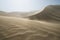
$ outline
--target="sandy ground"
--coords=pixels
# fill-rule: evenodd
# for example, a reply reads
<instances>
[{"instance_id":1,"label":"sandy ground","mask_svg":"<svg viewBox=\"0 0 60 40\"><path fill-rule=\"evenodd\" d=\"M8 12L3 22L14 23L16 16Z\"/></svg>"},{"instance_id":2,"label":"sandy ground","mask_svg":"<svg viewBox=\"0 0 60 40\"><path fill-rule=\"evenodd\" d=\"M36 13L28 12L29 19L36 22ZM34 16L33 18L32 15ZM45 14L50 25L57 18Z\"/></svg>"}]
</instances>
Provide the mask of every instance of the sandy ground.
<instances>
[{"instance_id":1,"label":"sandy ground","mask_svg":"<svg viewBox=\"0 0 60 40\"><path fill-rule=\"evenodd\" d=\"M60 40L60 22L58 23L51 22L39 21L26 19L13 17L0 16L0 40Z\"/></svg>"}]
</instances>

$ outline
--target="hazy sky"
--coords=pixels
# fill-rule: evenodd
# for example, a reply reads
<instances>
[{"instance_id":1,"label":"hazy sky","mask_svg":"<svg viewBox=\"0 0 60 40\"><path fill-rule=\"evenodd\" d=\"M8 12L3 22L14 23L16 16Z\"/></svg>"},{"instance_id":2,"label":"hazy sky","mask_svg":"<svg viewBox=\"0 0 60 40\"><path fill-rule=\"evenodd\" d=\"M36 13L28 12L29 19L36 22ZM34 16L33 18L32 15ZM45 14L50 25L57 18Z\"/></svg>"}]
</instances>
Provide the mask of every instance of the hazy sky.
<instances>
[{"instance_id":1,"label":"hazy sky","mask_svg":"<svg viewBox=\"0 0 60 40\"><path fill-rule=\"evenodd\" d=\"M56 5L56 4L60 5L60 0L0 0L0 11L30 11L35 10L39 10L48 5Z\"/></svg>"}]
</instances>

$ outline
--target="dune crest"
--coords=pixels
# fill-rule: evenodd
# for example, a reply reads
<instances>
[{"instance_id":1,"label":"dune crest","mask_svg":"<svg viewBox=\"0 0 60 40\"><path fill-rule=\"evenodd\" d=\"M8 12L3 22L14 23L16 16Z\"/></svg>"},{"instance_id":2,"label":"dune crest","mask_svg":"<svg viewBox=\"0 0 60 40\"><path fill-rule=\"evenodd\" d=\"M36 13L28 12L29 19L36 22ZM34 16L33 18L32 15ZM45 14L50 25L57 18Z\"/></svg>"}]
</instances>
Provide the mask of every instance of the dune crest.
<instances>
[{"instance_id":1,"label":"dune crest","mask_svg":"<svg viewBox=\"0 0 60 40\"><path fill-rule=\"evenodd\" d=\"M29 16L29 19L34 20L39 20L50 21L50 22L53 21L60 21L60 5L50 5L46 7L43 11L31 16Z\"/></svg>"}]
</instances>

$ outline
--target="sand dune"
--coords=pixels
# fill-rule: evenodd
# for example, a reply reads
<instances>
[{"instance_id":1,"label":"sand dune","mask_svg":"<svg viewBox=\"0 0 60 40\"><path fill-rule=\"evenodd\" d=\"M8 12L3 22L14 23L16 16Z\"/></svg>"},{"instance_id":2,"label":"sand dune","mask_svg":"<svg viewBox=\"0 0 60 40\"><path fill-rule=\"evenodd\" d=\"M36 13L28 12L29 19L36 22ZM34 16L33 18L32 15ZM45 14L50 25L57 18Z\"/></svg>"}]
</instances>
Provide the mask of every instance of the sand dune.
<instances>
[{"instance_id":1,"label":"sand dune","mask_svg":"<svg viewBox=\"0 0 60 40\"><path fill-rule=\"evenodd\" d=\"M58 21L60 21L60 5L50 5L46 7L43 11L31 16L28 17L32 20L40 20L49 21L53 21L51 20L55 21L53 20Z\"/></svg>"},{"instance_id":2,"label":"sand dune","mask_svg":"<svg viewBox=\"0 0 60 40\"><path fill-rule=\"evenodd\" d=\"M33 12L29 12L25 14L20 12L11 12L9 13L0 11L0 40L60 40L60 5L49 5L51 6L47 6L42 12L35 12L37 11ZM33 14L32 15L32 13L33 13ZM24 18L21 18L22 17ZM29 19L26 19L27 18Z\"/></svg>"},{"instance_id":3,"label":"sand dune","mask_svg":"<svg viewBox=\"0 0 60 40\"><path fill-rule=\"evenodd\" d=\"M22 18L13 17L1 16L0 17L0 40L60 40L60 23L51 23L43 21L39 21L26 19Z\"/></svg>"}]
</instances>

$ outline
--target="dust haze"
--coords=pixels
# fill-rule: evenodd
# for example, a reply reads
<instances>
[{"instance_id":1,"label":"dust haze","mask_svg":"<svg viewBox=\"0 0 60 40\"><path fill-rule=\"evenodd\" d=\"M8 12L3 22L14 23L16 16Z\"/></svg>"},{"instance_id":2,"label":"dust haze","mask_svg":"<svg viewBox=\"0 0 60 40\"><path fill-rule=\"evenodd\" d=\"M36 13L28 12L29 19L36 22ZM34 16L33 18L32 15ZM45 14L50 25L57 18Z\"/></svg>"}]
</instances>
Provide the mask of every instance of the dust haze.
<instances>
[{"instance_id":1,"label":"dust haze","mask_svg":"<svg viewBox=\"0 0 60 40\"><path fill-rule=\"evenodd\" d=\"M49 5L49 6L47 6L46 8L45 7L43 11L38 10L38 11L32 11L32 12L4 12L4 11L0 11L0 40L60 40L60 5ZM40 11L40 12L39 11Z\"/></svg>"}]
</instances>

